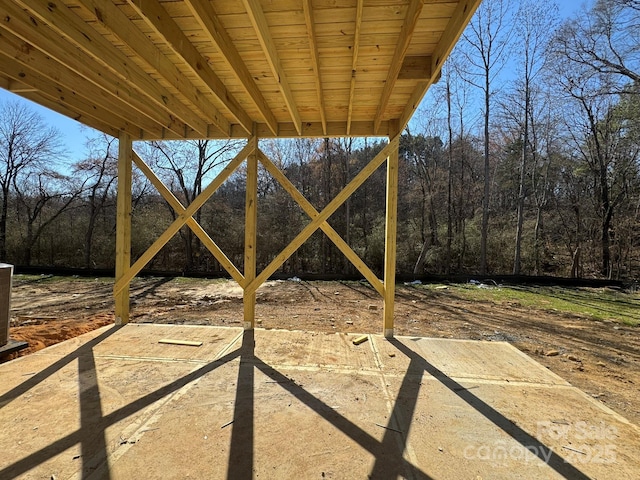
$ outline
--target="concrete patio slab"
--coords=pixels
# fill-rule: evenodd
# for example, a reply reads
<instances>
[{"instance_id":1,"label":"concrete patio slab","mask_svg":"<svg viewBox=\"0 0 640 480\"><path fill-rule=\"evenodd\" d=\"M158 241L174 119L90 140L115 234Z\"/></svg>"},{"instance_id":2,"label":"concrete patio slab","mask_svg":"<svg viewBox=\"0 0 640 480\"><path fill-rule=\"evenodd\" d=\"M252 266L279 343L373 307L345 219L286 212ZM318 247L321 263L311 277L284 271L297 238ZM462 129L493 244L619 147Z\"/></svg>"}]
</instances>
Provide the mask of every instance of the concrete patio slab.
<instances>
[{"instance_id":1,"label":"concrete patio slab","mask_svg":"<svg viewBox=\"0 0 640 480\"><path fill-rule=\"evenodd\" d=\"M633 447L640 435L638 427L571 385L507 343L400 337L390 340L374 335L358 346L352 344L353 335L264 330L245 332L238 328L133 324L122 327L107 327L0 366L0 478L94 479L165 478L239 479L262 478L414 478L418 479L501 478L635 478L640 466ZM164 338L202 342L201 346L168 345L158 342Z\"/></svg>"}]
</instances>

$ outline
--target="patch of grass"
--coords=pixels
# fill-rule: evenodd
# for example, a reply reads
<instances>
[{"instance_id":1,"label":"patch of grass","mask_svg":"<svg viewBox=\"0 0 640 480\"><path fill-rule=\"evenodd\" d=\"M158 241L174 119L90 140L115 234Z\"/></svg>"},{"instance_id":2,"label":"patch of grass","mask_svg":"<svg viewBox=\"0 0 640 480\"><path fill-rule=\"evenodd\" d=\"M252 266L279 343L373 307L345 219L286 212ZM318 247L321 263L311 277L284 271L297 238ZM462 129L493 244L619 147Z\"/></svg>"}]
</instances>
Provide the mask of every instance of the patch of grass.
<instances>
[{"instance_id":1,"label":"patch of grass","mask_svg":"<svg viewBox=\"0 0 640 480\"><path fill-rule=\"evenodd\" d=\"M229 280L225 278L216 278L212 279L206 278L201 278L180 276L178 277L174 277L172 280L173 283L184 285L197 284L201 284L201 285L205 283L209 284L224 283L228 282Z\"/></svg>"},{"instance_id":2,"label":"patch of grass","mask_svg":"<svg viewBox=\"0 0 640 480\"><path fill-rule=\"evenodd\" d=\"M64 276L48 275L18 274L13 274L13 281L19 284L28 283L55 283L64 281L79 282L90 282L113 283L113 278L107 277Z\"/></svg>"},{"instance_id":3,"label":"patch of grass","mask_svg":"<svg viewBox=\"0 0 640 480\"><path fill-rule=\"evenodd\" d=\"M422 287L443 293L456 295L466 300L487 302L503 305L510 305L519 307L551 312L577 315L598 320L612 320L632 326L640 325L640 297L636 294L623 292L607 288L573 288L537 286L491 286L468 284L447 285L447 290L438 289L438 285L426 285Z\"/></svg>"},{"instance_id":4,"label":"patch of grass","mask_svg":"<svg viewBox=\"0 0 640 480\"><path fill-rule=\"evenodd\" d=\"M13 274L13 281L14 285L31 284L47 284L56 283L62 281L76 280L71 277L58 276L47 274L38 275L30 274Z\"/></svg>"}]
</instances>

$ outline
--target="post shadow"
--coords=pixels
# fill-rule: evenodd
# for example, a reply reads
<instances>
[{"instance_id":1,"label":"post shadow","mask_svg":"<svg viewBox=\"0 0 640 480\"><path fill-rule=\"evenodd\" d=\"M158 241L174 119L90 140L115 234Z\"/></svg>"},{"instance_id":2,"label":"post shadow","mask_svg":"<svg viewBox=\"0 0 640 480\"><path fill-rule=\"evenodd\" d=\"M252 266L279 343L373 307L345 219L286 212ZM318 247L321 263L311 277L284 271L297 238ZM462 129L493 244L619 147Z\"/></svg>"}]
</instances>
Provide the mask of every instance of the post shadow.
<instances>
[{"instance_id":1,"label":"post shadow","mask_svg":"<svg viewBox=\"0 0 640 480\"><path fill-rule=\"evenodd\" d=\"M92 471L87 471L108 458L104 433L108 427L171 394L188 384L240 356L240 362L227 478L243 480L253 478L254 457L255 367L297 399L374 456L375 463L369 478L393 478L401 475L422 480L431 480L429 476L403 457L420 389L420 378L427 372L490 421L525 447L534 447L543 462L547 456L541 456L543 451L549 452L548 465L565 478L588 480L586 475L500 413L396 339L388 341L410 359L410 366L405 374L382 440L380 441L279 371L255 356L255 341L253 331L246 331L240 348L104 416L101 410L97 380L90 375L95 373L95 361L89 343L94 345L112 333L113 328L64 358L71 357L65 362L59 361L47 369L50 373L33 378L4 395L5 404L20 395L19 391L27 391L63 366L79 356L81 350L88 354L79 363L79 371L85 387L81 392L81 428L0 470L0 478L13 478L25 473L35 465L45 462L80 442L83 458L83 479L87 480ZM97 433L102 436L90 444L87 435Z\"/></svg>"},{"instance_id":2,"label":"post shadow","mask_svg":"<svg viewBox=\"0 0 640 480\"><path fill-rule=\"evenodd\" d=\"M84 344L74 351L61 358L46 368L0 396L0 409L7 405L17 398L24 394L76 359L88 353L92 353L93 348L106 339L118 331L122 326L114 326L103 333Z\"/></svg>"},{"instance_id":3,"label":"post shadow","mask_svg":"<svg viewBox=\"0 0 640 480\"><path fill-rule=\"evenodd\" d=\"M404 449L406 445L406 433L399 443L394 435L400 435L396 430L406 428L408 432L407 422L411 422L413 409L410 413L406 407L398 406L394 407L394 415L390 415L386 434L381 442L360 427L296 383L273 367L256 357L255 362L255 367L326 421L332 425L374 456L376 460L372 473L367 477L373 480L383 480L400 477L422 480L434 480L404 458ZM415 408L420 382L415 386L408 386L412 382L405 377L404 395L417 397L408 403ZM391 424L395 416L401 418L399 427Z\"/></svg>"},{"instance_id":4,"label":"post shadow","mask_svg":"<svg viewBox=\"0 0 640 480\"><path fill-rule=\"evenodd\" d=\"M253 476L254 455L255 373L255 339L253 330L244 330L242 344L240 348L240 362L237 381L235 402L227 474L227 479L242 480L251 480Z\"/></svg>"},{"instance_id":5,"label":"post shadow","mask_svg":"<svg viewBox=\"0 0 640 480\"><path fill-rule=\"evenodd\" d=\"M573 465L567 462L549 447L514 423L512 421L444 373L421 356L403 344L396 338L387 339L392 345L409 358L414 370L419 368L432 376L439 381L452 392L519 443L534 454L559 474L566 478L574 480L589 480L590 478Z\"/></svg>"},{"instance_id":6,"label":"post shadow","mask_svg":"<svg viewBox=\"0 0 640 480\"><path fill-rule=\"evenodd\" d=\"M185 375L102 417L96 420L103 432L109 427L177 391L186 385L200 378L238 357L240 350L234 350L190 373ZM0 470L0 479L9 478L18 478L37 465L43 463L77 444L82 443L85 433L82 427L73 432L13 463ZM64 363L57 362L46 369L50 375L74 359L78 357L80 349L67 356L72 358ZM29 387L31 388L41 382L45 377L38 377L37 381ZM13 401L19 394L9 398ZM49 370L57 364L60 364L55 369ZM107 333L113 332L110 329ZM85 344L82 348L89 344Z\"/></svg>"},{"instance_id":7,"label":"post shadow","mask_svg":"<svg viewBox=\"0 0 640 480\"><path fill-rule=\"evenodd\" d=\"M423 375L425 371L414 358L411 358L394 403L393 409L389 417L389 424L382 441L382 452L393 452L399 458L403 458L406 448L413 418L420 392ZM408 473L398 468L402 465L397 462L385 462L383 457L377 456L370 478L374 479L395 478L400 477L418 479L425 479L430 478L411 463L405 463L404 467L408 469ZM395 425L390 424L395 420Z\"/></svg>"},{"instance_id":8,"label":"post shadow","mask_svg":"<svg viewBox=\"0 0 640 480\"><path fill-rule=\"evenodd\" d=\"M107 466L102 473L101 478L110 479L110 474L107 461L108 455L106 440L106 428L103 424L103 413L99 386L94 354L91 349L87 355L81 355L78 359L78 380L80 411L81 446L82 480L88 480L96 469L103 466Z\"/></svg>"}]
</instances>

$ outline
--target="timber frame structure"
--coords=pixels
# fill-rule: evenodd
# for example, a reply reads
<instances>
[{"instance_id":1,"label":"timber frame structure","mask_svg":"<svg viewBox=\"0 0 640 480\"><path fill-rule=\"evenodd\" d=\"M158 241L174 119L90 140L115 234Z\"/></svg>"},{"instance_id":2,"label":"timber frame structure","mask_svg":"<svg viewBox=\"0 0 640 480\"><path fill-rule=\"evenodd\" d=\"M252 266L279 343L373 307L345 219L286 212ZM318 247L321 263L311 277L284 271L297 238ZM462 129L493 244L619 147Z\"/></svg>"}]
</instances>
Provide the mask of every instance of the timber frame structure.
<instances>
[{"instance_id":1,"label":"timber frame structure","mask_svg":"<svg viewBox=\"0 0 640 480\"><path fill-rule=\"evenodd\" d=\"M181 228L188 225L244 291L244 329L254 328L256 290L319 228L327 235L384 299L383 333L393 337L396 251L396 225L399 137L429 87L439 78L441 67L482 0L3 0L0 4L0 86L119 139L116 250L115 310L117 323L129 322L129 283ZM319 213L259 148L258 138L334 137L387 136L390 143ZM190 205L183 205L133 150L133 141L199 139L247 138L247 144ZM380 281L328 222L329 217L385 160L387 171L384 279ZM257 175L259 163L271 174L310 217L310 222L261 273L256 270L257 203ZM197 222L193 215L245 160L247 176L243 273L233 264ZM143 254L131 264L131 182L134 163L176 211L177 218Z\"/></svg>"}]
</instances>

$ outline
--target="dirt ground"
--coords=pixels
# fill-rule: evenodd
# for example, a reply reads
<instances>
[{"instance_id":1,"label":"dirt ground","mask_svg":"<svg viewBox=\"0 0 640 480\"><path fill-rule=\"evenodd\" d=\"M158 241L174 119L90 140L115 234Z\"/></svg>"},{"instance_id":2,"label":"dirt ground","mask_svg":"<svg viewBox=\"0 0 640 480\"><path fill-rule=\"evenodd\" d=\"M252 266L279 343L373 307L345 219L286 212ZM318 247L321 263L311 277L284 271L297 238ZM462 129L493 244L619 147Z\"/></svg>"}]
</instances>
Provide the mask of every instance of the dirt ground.
<instances>
[{"instance_id":1,"label":"dirt ground","mask_svg":"<svg viewBox=\"0 0 640 480\"><path fill-rule=\"evenodd\" d=\"M640 327L632 327L613 321L596 321L590 318L521 307L512 301L499 303L471 301L458 296L448 288L428 289L411 285L398 285L396 300L396 335L437 337L509 342L576 386L604 403L636 424L640 424ZM113 322L112 280L15 276L13 285L11 338L28 341L30 346L22 355ZM377 333L382 331L382 302L378 294L367 283L351 282L288 281L269 281L257 291L256 321L259 327L325 332ZM131 317L133 322L242 326L242 290L232 282L216 280L141 278L134 281L131 288L132 308Z\"/></svg>"}]
</instances>

